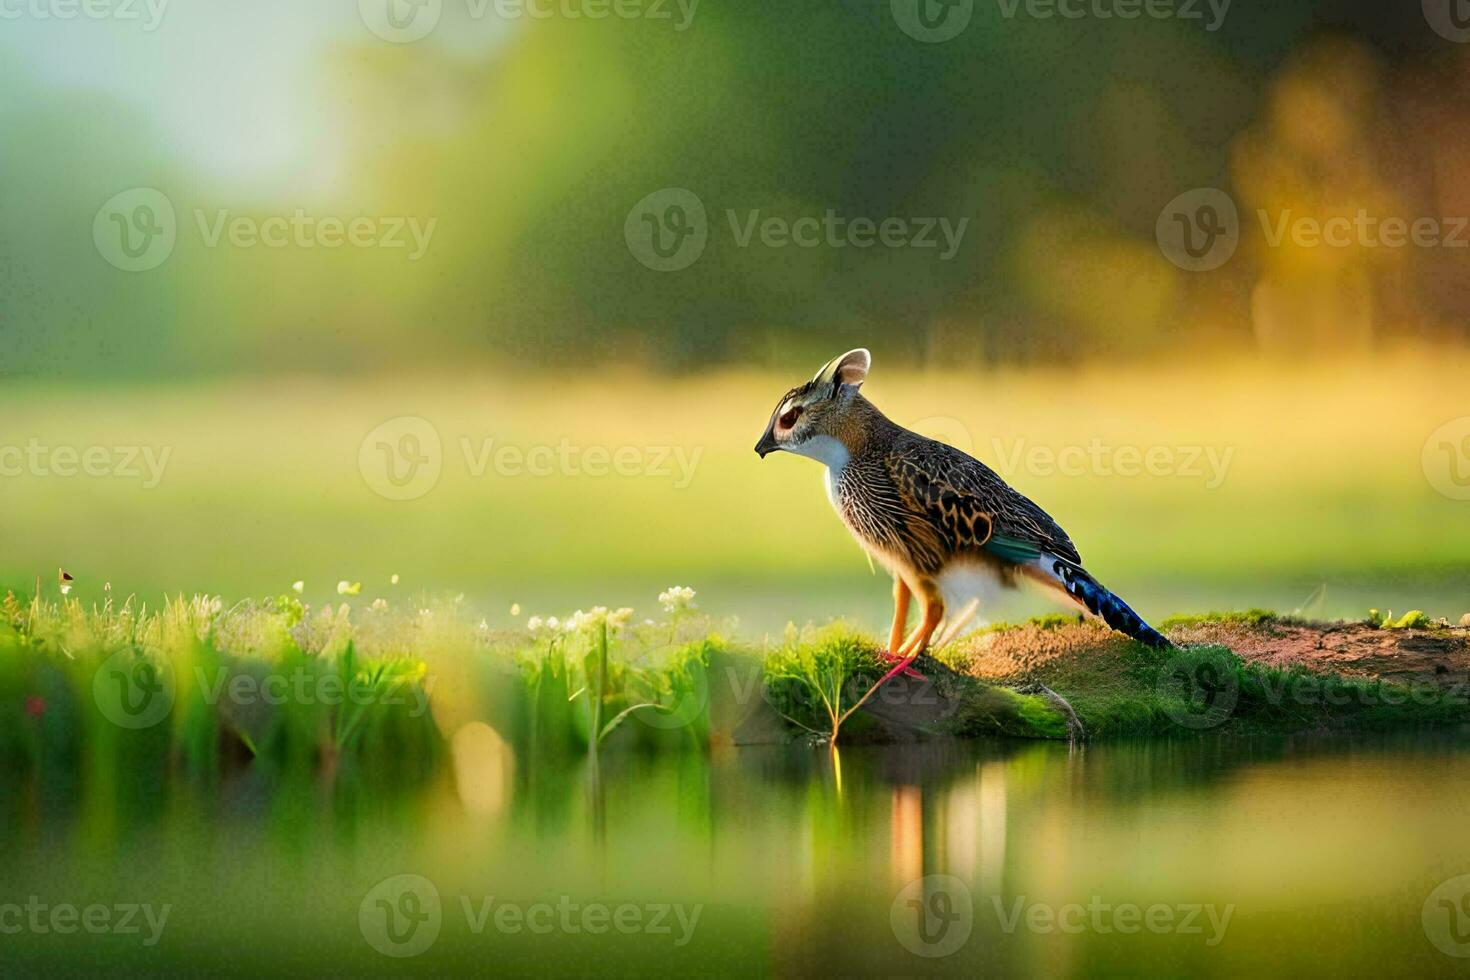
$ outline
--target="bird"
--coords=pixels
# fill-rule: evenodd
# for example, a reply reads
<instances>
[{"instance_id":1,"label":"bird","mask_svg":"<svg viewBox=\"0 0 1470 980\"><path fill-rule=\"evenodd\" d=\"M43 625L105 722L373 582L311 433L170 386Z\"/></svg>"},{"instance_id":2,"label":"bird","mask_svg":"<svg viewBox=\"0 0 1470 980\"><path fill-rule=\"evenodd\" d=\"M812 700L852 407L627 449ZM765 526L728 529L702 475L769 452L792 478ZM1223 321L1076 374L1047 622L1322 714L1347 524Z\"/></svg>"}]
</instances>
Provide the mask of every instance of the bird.
<instances>
[{"instance_id":1,"label":"bird","mask_svg":"<svg viewBox=\"0 0 1470 980\"><path fill-rule=\"evenodd\" d=\"M859 347L829 361L809 380L781 396L754 450L762 459L779 450L822 462L828 495L840 518L867 553L893 576L894 615L884 659L894 665L880 684L900 672L913 674L911 665L930 645L941 646L956 636L984 600L1027 581L1037 583L1120 632L1151 647L1167 649L1174 645L1083 567L1081 556L1067 533L1044 509L1010 486L989 466L953 446L926 437L894 423L860 392L872 365L870 351ZM905 638L910 603L917 597L920 621Z\"/></svg>"}]
</instances>

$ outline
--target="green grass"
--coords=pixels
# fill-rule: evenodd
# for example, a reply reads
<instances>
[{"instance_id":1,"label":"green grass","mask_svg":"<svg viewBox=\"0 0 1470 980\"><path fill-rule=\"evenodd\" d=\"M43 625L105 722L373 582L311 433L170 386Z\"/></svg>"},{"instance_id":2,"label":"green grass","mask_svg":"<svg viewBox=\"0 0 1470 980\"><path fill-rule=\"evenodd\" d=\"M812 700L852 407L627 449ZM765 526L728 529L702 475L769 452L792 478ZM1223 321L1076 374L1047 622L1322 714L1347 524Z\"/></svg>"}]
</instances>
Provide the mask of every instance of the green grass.
<instances>
[{"instance_id":1,"label":"green grass","mask_svg":"<svg viewBox=\"0 0 1470 980\"><path fill-rule=\"evenodd\" d=\"M534 764L615 752L699 752L758 731L768 740L868 740L884 737L878 715L853 710L888 666L876 657L874 640L847 626L795 629L761 648L722 636L710 619L682 606L654 621L600 608L533 629L493 630L464 616L461 602L308 606L292 595L226 605L211 596L178 597L151 609L131 600L88 607L75 598L23 599L10 594L0 610L0 763L25 773L69 772L105 788L123 769L208 779L247 766L276 779L319 770L409 785L431 776L463 733L490 737ZM1468 717L1463 697L1439 690L1250 665L1222 646L1163 652L1107 635L1100 643L1056 660L1034 676L1067 699L1093 738L1214 731L1244 733L1387 728L1462 722ZM922 729L932 735L1066 738L1065 717L1046 699L965 676L965 643L939 653L959 674L936 670L936 692L951 707ZM1081 629L1069 618L1030 624L1052 632ZM1253 611L1223 621L1261 626L1269 617Z\"/></svg>"}]
</instances>

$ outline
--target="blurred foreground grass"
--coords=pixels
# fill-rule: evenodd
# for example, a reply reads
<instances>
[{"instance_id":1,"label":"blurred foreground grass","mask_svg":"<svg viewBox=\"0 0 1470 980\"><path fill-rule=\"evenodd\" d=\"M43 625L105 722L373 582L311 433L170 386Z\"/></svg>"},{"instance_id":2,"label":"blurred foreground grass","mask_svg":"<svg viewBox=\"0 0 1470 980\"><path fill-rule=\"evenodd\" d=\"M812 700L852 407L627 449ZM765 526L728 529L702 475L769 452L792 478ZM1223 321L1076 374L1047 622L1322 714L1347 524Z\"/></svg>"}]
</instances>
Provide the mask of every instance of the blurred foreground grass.
<instances>
[{"instance_id":1,"label":"blurred foreground grass","mask_svg":"<svg viewBox=\"0 0 1470 980\"><path fill-rule=\"evenodd\" d=\"M698 584L719 614L737 613L759 628L838 614L870 627L881 624L889 595L829 508L816 464L782 454L760 462L751 450L777 397L815 365L793 365L789 375L724 374L673 380L579 366L555 377L428 376L352 381L296 377L125 387L8 385L0 394L6 446L137 447L167 461L153 487L140 451L137 476L59 476L26 466L0 479L0 582L27 592L61 565L78 577L77 595L98 601L108 580L119 594L212 593L234 597L273 594L303 578L308 599L326 599L340 579L381 583L400 573L406 590L466 595L470 606L502 626L512 601L544 613L596 601L633 605L672 580ZM1470 504L1437 493L1421 458L1427 438L1442 424L1470 413L1464 382L1470 359L1464 352L1412 351L1311 368L1255 363L971 375L890 373L879 350L867 394L893 418L968 449L1057 516L1097 575L1151 618L1179 611L1256 606L1293 610L1315 594L1313 614L1361 616L1367 607L1418 608L1455 619L1470 606ZM384 498L379 449L363 444L382 422L404 416L423 419L438 437L440 474L430 491L409 501ZM1119 473L1156 449L1162 475ZM1023 600L995 615L1013 619L1048 607ZM390 447L430 452L389 428Z\"/></svg>"}]
</instances>

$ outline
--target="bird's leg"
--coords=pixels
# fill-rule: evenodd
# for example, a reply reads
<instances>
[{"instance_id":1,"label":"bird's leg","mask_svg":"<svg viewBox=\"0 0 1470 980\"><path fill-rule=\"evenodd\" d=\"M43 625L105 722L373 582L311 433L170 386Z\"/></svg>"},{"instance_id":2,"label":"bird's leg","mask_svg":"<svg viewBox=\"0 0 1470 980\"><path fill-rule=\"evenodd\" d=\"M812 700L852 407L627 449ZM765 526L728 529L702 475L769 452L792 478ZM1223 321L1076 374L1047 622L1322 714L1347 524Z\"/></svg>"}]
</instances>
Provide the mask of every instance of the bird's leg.
<instances>
[{"instance_id":1,"label":"bird's leg","mask_svg":"<svg viewBox=\"0 0 1470 980\"><path fill-rule=\"evenodd\" d=\"M833 732L834 739L843 722L860 708L881 686L897 674L907 669L927 645L943 616L944 604L937 591L929 589L919 595L922 608L922 620L920 625L897 653L901 659L893 668L875 683L851 706L835 720Z\"/></svg>"},{"instance_id":2,"label":"bird's leg","mask_svg":"<svg viewBox=\"0 0 1470 980\"><path fill-rule=\"evenodd\" d=\"M943 617L944 605L941 599L937 595L921 595L922 613L921 623L900 649L896 653L897 663L875 686L879 686L900 672L906 671L917 657L925 649Z\"/></svg>"},{"instance_id":3,"label":"bird's leg","mask_svg":"<svg viewBox=\"0 0 1470 980\"><path fill-rule=\"evenodd\" d=\"M895 663L902 659L898 652L904 644L904 634L912 592L902 578L896 576L894 582L894 595L895 609L888 647L880 652L880 656L889 663ZM910 668L904 671L906 675L923 680L923 676Z\"/></svg>"},{"instance_id":4,"label":"bird's leg","mask_svg":"<svg viewBox=\"0 0 1470 980\"><path fill-rule=\"evenodd\" d=\"M895 656L904 638L904 631L907 621L910 602L912 594L906 582L900 577L895 576L893 589L895 608L888 647L884 653Z\"/></svg>"}]
</instances>

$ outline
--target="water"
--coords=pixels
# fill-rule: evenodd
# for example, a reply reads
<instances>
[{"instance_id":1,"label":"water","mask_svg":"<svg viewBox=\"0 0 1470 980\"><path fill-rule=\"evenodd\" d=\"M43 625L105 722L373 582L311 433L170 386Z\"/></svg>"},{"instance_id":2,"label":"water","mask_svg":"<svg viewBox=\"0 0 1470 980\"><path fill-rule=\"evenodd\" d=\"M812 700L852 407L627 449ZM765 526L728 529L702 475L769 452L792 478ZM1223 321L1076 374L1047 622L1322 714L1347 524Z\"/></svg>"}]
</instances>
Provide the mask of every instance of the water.
<instances>
[{"instance_id":1,"label":"water","mask_svg":"<svg viewBox=\"0 0 1470 980\"><path fill-rule=\"evenodd\" d=\"M292 782L247 772L209 786L165 786L123 773L82 783L41 775L6 782L3 818L4 894L0 896L0 944L7 973L73 969L412 974L474 973L876 975L1463 975L1469 962L1438 949L1470 953L1470 881L1435 887L1470 871L1470 836L1464 831L1470 778L1470 735L1158 741L1083 746L996 741L843 749L717 747L709 754L605 757L595 771L587 760L516 759L488 727L457 738L440 774L417 778L342 770ZM133 933L116 930L131 905Z\"/></svg>"}]
</instances>

